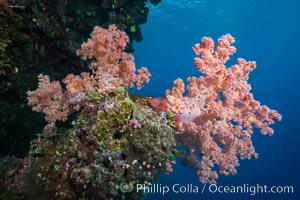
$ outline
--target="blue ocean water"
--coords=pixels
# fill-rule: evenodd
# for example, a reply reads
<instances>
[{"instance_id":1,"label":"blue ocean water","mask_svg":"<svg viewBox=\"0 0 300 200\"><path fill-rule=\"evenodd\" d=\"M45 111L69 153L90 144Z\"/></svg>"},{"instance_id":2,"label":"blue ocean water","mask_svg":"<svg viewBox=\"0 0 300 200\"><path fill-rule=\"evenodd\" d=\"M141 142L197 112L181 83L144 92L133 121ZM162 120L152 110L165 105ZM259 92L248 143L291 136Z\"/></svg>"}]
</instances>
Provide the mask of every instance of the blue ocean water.
<instances>
[{"instance_id":1,"label":"blue ocean water","mask_svg":"<svg viewBox=\"0 0 300 200\"><path fill-rule=\"evenodd\" d=\"M275 110L282 114L283 119L271 127L275 129L275 134L271 136L264 136L259 133L255 133L252 139L256 150L259 154L259 159L245 160L241 161L241 166L237 168L238 172L236 176L220 176L218 180L218 186L265 186L269 187L276 186L293 186L293 194L282 193L254 194L249 192L245 194L227 194L209 191L207 185L204 193L178 193L171 191L164 195L160 193L147 195L146 199L227 199L300 199L299 169L299 149L300 133L299 129L300 97L300 67L299 63L300 43L300 1L294 0L281 1L277 0L262 0L258 1L238 0L163 0L157 7L151 7L148 21L142 28L144 39L141 43L134 44L135 51L135 59L137 67L146 66L152 73L151 81L140 91L134 91L137 95L158 97L164 96L165 90L172 87L172 81L179 77L185 79L189 76L199 76L197 70L193 68L193 53L190 48L204 36L212 37L215 41L221 36L227 33L232 34L237 41L233 44L237 48L237 52L228 63L228 66L235 63L238 57L257 61L257 67L250 75L250 81L255 99ZM181 165L178 161L172 174L164 175L156 183L170 188L176 184L183 186L191 184L201 189L205 186L200 183L194 171Z\"/></svg>"}]
</instances>

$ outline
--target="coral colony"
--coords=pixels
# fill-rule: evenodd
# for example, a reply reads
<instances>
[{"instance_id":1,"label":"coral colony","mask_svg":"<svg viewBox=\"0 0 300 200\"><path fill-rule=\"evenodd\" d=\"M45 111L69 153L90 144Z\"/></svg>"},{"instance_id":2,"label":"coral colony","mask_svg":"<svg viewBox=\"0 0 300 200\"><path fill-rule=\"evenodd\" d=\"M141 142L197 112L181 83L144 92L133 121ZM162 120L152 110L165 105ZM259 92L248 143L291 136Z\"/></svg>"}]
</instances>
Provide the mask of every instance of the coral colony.
<instances>
[{"instance_id":1,"label":"coral colony","mask_svg":"<svg viewBox=\"0 0 300 200\"><path fill-rule=\"evenodd\" d=\"M189 84L185 87L181 79L175 80L173 88L166 91L166 96L162 98L143 98L130 95L126 90L136 85L139 89L149 80L150 74L146 68L136 70L132 55L124 51L128 36L111 24L107 30L96 26L90 37L76 53L84 60L90 61L89 67L92 72L84 72L79 75L70 74L63 80L64 86L57 81L51 82L47 75L39 75L39 87L34 91L28 91L28 101L33 110L44 113L47 123L44 133L32 142L29 155L24 159L23 167L18 173L12 186L24 196L37 199L48 197L55 199L76 199L81 198L96 199L134 199L142 197L148 190L161 173L170 173L176 158L182 157L184 163L195 170L202 183L215 183L219 173L223 175L236 174L236 168L239 164L239 159L257 158L251 139L254 129L259 129L262 134L272 135L273 131L269 126L282 118L279 114L256 101L250 91L251 87L247 82L249 73L255 68L255 62L249 62L239 58L237 64L227 68L225 63L236 50L231 44L235 41L232 36L228 34L221 37L215 47L212 39L204 37L200 44L194 45L193 50L196 55L194 65L202 75L188 78ZM180 144L185 148L185 152L180 152L176 149ZM65 122L65 127L62 123L58 129L57 121ZM183 94L186 87L188 93L185 97Z\"/></svg>"},{"instance_id":2,"label":"coral colony","mask_svg":"<svg viewBox=\"0 0 300 200\"><path fill-rule=\"evenodd\" d=\"M39 87L36 91L28 92L28 100L34 111L42 112L46 114L45 119L49 123L47 128L52 129L56 120L65 121L72 112L77 111L83 106L86 99L85 97L87 93L104 94L114 90L121 86L127 89L133 87L135 82L139 89L142 88L144 82L148 82L151 75L145 67L138 70L138 74L136 74L135 66L132 55L124 52L125 47L128 41L128 38L125 32L119 31L116 26L112 25L107 30L99 27L95 27L90 39L85 43L82 44L82 48L76 52L84 60L90 59L91 61L89 66L92 71L92 74L84 72L78 75L69 74L63 81L66 87L66 91L63 91L59 82L50 83L48 75L39 75Z\"/></svg>"},{"instance_id":3,"label":"coral colony","mask_svg":"<svg viewBox=\"0 0 300 200\"><path fill-rule=\"evenodd\" d=\"M220 37L215 49L213 39L204 37L200 44L194 44L193 51L198 56L194 58L194 66L203 74L199 78L195 77L188 78L189 85L187 87L188 95L183 97L184 87L183 81L180 79L175 80L173 90L166 90L166 97L169 108L177 117L177 129L184 131L179 139L180 143L188 149L189 155L185 158L188 163L188 165L196 169L202 183L209 182L214 183L217 176L217 171L211 169L217 166L220 174L225 175L237 173L235 167L239 165L238 159L249 159L252 157L257 157L252 144L251 137L254 128L259 129L261 133L269 135L273 134L273 130L268 126L276 120L280 120L281 116L275 110L271 110L266 106L261 106L259 101L254 100L253 96L250 92L251 86L247 83L248 75L255 67L256 63L252 61L248 62L243 59L239 58L238 63L229 68L225 66L226 61L229 60L229 56L235 53L236 49L230 45L234 42L234 38L228 34ZM201 161L199 161L197 154L201 154Z\"/></svg>"}]
</instances>

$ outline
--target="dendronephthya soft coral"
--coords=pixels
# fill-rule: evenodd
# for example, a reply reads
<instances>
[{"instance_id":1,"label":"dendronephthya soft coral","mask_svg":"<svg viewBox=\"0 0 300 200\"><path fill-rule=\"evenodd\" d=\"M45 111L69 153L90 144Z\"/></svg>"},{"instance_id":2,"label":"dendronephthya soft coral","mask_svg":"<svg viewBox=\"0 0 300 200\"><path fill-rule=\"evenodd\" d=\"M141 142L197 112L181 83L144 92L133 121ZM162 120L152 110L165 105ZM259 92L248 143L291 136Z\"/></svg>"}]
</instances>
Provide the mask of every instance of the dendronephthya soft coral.
<instances>
[{"instance_id":1,"label":"dendronephthya soft coral","mask_svg":"<svg viewBox=\"0 0 300 200\"><path fill-rule=\"evenodd\" d=\"M257 156L251 141L251 136L253 132L253 127L259 129L261 133L269 135L273 134L273 130L268 126L276 120L280 120L281 116L274 110L269 109L267 106L261 105L259 101L254 100L253 96L250 92L251 87L247 82L249 73L255 68L256 63L252 61L248 62L243 59L239 58L238 63L226 69L225 63L236 50L236 48L230 45L234 42L234 38L229 34L220 37L215 48L213 39L206 37L202 38L201 44L195 44L193 50L196 55L194 59L194 65L202 74L199 78L195 77L188 77L187 96L183 96L184 90L184 82L180 79L175 80L173 90L166 90L166 97L170 111L176 114L177 129L182 130L183 134L178 138L182 145L188 149L188 155L185 159L185 163L196 170L201 182L207 182L214 183L218 176L217 169L221 175L236 174L235 167L239 165L239 159L249 159Z\"/></svg>"}]
</instances>

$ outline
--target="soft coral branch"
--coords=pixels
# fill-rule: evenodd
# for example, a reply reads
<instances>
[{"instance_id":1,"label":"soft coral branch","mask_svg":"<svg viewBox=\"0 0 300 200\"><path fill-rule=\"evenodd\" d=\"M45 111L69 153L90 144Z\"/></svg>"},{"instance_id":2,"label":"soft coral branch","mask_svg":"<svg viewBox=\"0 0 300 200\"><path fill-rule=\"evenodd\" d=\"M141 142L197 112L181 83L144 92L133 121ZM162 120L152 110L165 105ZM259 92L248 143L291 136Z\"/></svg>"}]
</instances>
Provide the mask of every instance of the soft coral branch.
<instances>
[{"instance_id":1,"label":"soft coral branch","mask_svg":"<svg viewBox=\"0 0 300 200\"><path fill-rule=\"evenodd\" d=\"M146 68L142 68L138 70L138 73L136 73L134 58L131 54L124 52L125 47L128 41L128 38L125 32L119 31L115 25L110 25L107 30L96 26L93 31L91 35L91 39L86 42L82 44L81 49L77 51L77 55L79 55L84 60L90 59L92 61L89 66L93 71L95 83L96 90L100 93L102 93L116 89L118 86L122 86L126 88L130 88L134 86L134 83L136 83L138 88L142 88L144 83L149 81L150 74Z\"/></svg>"},{"instance_id":2,"label":"soft coral branch","mask_svg":"<svg viewBox=\"0 0 300 200\"><path fill-rule=\"evenodd\" d=\"M38 112L42 112L46 114L45 118L47 122L52 123L58 120L65 121L68 114L68 107L64 104L63 97L63 92L60 83L56 81L54 82L50 82L49 77L50 76L44 75L40 75L38 76L39 80L39 85L37 90L27 92L28 98L28 104L31 106L33 110Z\"/></svg>"}]
</instances>

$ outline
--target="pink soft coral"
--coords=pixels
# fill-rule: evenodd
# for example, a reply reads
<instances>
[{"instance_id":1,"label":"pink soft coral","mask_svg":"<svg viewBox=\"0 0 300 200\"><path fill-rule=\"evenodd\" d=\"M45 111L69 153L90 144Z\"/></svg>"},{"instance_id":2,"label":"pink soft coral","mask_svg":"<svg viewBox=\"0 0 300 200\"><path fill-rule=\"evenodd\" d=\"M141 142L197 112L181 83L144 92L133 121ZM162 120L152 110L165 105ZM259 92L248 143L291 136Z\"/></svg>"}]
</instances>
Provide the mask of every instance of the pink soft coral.
<instances>
[{"instance_id":1,"label":"pink soft coral","mask_svg":"<svg viewBox=\"0 0 300 200\"><path fill-rule=\"evenodd\" d=\"M138 88L142 88L144 82L148 82L149 80L150 74L146 68L142 68L138 70L138 73L136 73L134 58L131 54L124 52L125 47L128 41L128 38L125 32L119 31L115 25L110 25L108 30L101 28L96 26L93 31L91 35L91 39L88 39L88 41L82 44L81 49L77 51L77 54L80 55L83 60L91 59L92 61L89 66L93 71L95 81L94 85L99 93L102 93L116 89L118 86L122 86L126 88L130 88L134 86L134 83L136 83Z\"/></svg>"},{"instance_id":2,"label":"pink soft coral","mask_svg":"<svg viewBox=\"0 0 300 200\"><path fill-rule=\"evenodd\" d=\"M47 130L51 129L53 127L56 120L65 121L68 115L74 111L79 109L84 103L87 92L92 91L101 94L112 91L121 86L127 89L133 87L135 83L138 89L142 88L144 83L149 81L150 74L146 68L142 68L137 71L136 70L133 57L131 54L124 52L128 39L127 35L122 31L118 30L115 25L110 25L108 29L104 29L96 26L87 42L83 43L81 49L76 52L84 60L90 59L91 61L89 66L92 72L91 73L85 72L78 75L69 74L63 81L66 86L66 90L63 91L60 83L56 81L51 83L48 76L44 75L39 75L39 86L37 90L28 92L28 104L32 106L33 110L36 111L45 113L45 118L48 123Z\"/></svg>"},{"instance_id":3,"label":"pink soft coral","mask_svg":"<svg viewBox=\"0 0 300 200\"><path fill-rule=\"evenodd\" d=\"M261 106L259 101L254 100L253 96L250 92L251 87L247 82L249 72L255 68L256 62L247 62L243 59L238 59L238 64L228 68L224 65L231 55L235 53L236 49L230 45L234 42L234 38L228 34L220 38L215 49L214 43L211 38L204 37L201 44L195 44L193 50L197 56L194 60L194 66L203 74L199 78L195 77L188 78L189 85L187 87L188 95L183 97L184 89L184 82L180 79L175 80L173 89L165 91L170 110L177 114L177 129L184 131L179 139L185 147L189 149L189 154L185 160L188 165L196 169L202 183L209 182L214 183L218 175L216 169L218 168L220 174L226 175L231 174L236 174L235 167L239 165L239 159L249 159L257 156L252 145L251 136L254 127L259 129L264 134L272 135L273 131L269 125L274 123L274 120L280 120L281 116L275 111L270 109L266 106Z\"/></svg>"}]
</instances>

